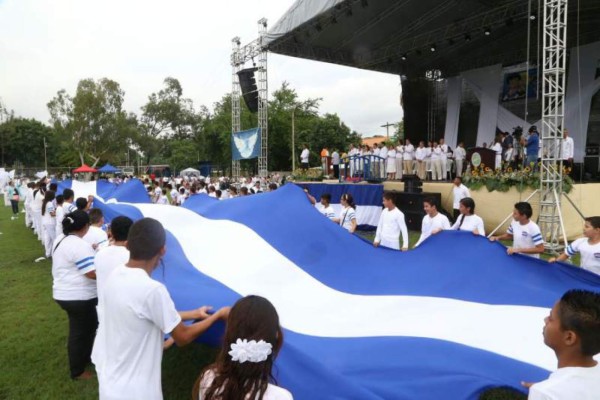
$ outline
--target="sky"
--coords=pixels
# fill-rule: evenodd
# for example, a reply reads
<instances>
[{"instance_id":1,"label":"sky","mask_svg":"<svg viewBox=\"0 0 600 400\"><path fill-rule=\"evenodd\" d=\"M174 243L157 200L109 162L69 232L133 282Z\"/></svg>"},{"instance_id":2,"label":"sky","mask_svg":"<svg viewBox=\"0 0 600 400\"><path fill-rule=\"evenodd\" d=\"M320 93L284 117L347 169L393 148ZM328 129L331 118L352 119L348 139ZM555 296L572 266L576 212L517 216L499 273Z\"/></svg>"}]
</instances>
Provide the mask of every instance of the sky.
<instances>
[{"instance_id":1,"label":"sky","mask_svg":"<svg viewBox=\"0 0 600 400\"><path fill-rule=\"evenodd\" d=\"M257 21L265 16L272 27L292 4L293 0L57 0L0 0L0 99L9 110L14 110L16 115L48 122L49 116L46 105L62 88L73 95L80 79L105 77L118 81L125 93L125 109L138 114L148 95L161 89L165 77L175 77L181 82L185 97L191 98L196 106L205 105L209 108L231 90L231 39L239 35L244 45L257 37ZM269 53L269 91L275 91L286 80L302 99L318 97L323 98L320 113L337 113L348 126L364 136L386 133L381 126L387 122L397 122L403 117L399 102L401 90L399 76L277 55Z\"/></svg>"}]
</instances>

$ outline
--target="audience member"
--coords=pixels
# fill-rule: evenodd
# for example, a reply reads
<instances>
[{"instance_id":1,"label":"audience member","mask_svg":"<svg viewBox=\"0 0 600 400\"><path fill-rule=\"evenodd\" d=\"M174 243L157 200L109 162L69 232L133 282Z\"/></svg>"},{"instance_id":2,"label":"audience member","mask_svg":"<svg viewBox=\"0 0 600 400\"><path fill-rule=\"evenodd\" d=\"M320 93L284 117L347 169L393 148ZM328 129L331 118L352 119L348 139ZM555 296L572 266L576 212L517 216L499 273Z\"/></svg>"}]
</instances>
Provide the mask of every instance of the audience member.
<instances>
[{"instance_id":1,"label":"audience member","mask_svg":"<svg viewBox=\"0 0 600 400\"><path fill-rule=\"evenodd\" d=\"M600 351L600 293L583 290L570 290L555 304L549 314L544 320L544 327L543 331L544 343L553 350L557 358L558 369L550 374L548 379L534 384L522 382L523 386L529 387L529 400L597 400L600 393L600 364L594 358Z\"/></svg>"},{"instance_id":2,"label":"audience member","mask_svg":"<svg viewBox=\"0 0 600 400\"><path fill-rule=\"evenodd\" d=\"M276 385L272 375L273 364L283 344L283 333L279 323L279 318L276 310L268 300L262 297L251 295L238 300L230 311L223 342L215 362L204 369L197 380L192 393L193 399L206 400L239 399L290 400L294 399L290 392Z\"/></svg>"}]
</instances>

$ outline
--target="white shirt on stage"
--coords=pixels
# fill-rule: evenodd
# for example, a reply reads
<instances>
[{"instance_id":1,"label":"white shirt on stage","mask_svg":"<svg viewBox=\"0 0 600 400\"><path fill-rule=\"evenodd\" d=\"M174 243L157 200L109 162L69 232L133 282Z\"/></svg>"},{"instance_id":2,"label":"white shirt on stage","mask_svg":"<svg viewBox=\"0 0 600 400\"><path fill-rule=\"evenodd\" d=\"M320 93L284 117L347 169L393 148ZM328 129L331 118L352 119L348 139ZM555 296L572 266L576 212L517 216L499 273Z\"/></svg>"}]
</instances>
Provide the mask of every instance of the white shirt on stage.
<instances>
[{"instance_id":1,"label":"white shirt on stage","mask_svg":"<svg viewBox=\"0 0 600 400\"><path fill-rule=\"evenodd\" d=\"M564 400L568 399L587 400L598 400L600 392L600 362L596 366L587 368L583 367L566 367L560 368L551 374L548 379L535 384L530 387L528 400Z\"/></svg>"},{"instance_id":2,"label":"white shirt on stage","mask_svg":"<svg viewBox=\"0 0 600 400\"><path fill-rule=\"evenodd\" d=\"M563 139L562 144L562 160L566 160L570 159L574 157L574 142L572 137L569 136L565 139Z\"/></svg>"},{"instance_id":3,"label":"white shirt on stage","mask_svg":"<svg viewBox=\"0 0 600 400\"><path fill-rule=\"evenodd\" d=\"M423 219L422 224L421 235L418 241L415 245L415 247L419 246L423 242L429 237L430 237L433 230L440 229L445 230L450 229L451 225L448 219L445 215L438 212L438 213L435 217L431 217L427 214Z\"/></svg>"},{"instance_id":4,"label":"white shirt on stage","mask_svg":"<svg viewBox=\"0 0 600 400\"><path fill-rule=\"evenodd\" d=\"M459 186L453 185L453 209L459 209L459 204L461 199L468 197L470 197L470 193L467 187L463 184Z\"/></svg>"},{"instance_id":5,"label":"white shirt on stage","mask_svg":"<svg viewBox=\"0 0 600 400\"><path fill-rule=\"evenodd\" d=\"M380 217L375 236L374 242L379 242L381 246L383 246L394 249L400 250L399 243L399 237L401 233L402 235L403 248L408 248L408 232L404 216L404 214L396 207L390 211L388 208L384 208Z\"/></svg>"},{"instance_id":6,"label":"white shirt on stage","mask_svg":"<svg viewBox=\"0 0 600 400\"><path fill-rule=\"evenodd\" d=\"M464 160L466 157L466 152L464 148L459 146L455 149L454 154L454 158L457 160Z\"/></svg>"},{"instance_id":7,"label":"white shirt on stage","mask_svg":"<svg viewBox=\"0 0 600 400\"><path fill-rule=\"evenodd\" d=\"M403 159L406 161L414 160L413 159L413 154L415 150L414 146L411 144L409 144L404 147L404 155Z\"/></svg>"}]
</instances>

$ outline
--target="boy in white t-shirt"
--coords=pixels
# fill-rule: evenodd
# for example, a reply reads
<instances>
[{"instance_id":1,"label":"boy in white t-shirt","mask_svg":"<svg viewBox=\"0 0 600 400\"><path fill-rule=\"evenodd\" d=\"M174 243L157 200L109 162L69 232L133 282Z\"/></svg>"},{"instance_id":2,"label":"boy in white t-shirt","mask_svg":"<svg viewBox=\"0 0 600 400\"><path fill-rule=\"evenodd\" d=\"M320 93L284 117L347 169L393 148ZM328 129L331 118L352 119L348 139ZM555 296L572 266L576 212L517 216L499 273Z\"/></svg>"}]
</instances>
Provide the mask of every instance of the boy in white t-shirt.
<instances>
[{"instance_id":1,"label":"boy in white t-shirt","mask_svg":"<svg viewBox=\"0 0 600 400\"><path fill-rule=\"evenodd\" d=\"M332 220L337 217L333 208L330 203L331 201L331 196L329 193L325 193L321 195L320 200L320 207L317 207L320 212L326 217L331 220Z\"/></svg>"},{"instance_id":2,"label":"boy in white t-shirt","mask_svg":"<svg viewBox=\"0 0 600 400\"><path fill-rule=\"evenodd\" d=\"M544 320L545 324L543 329L544 343L555 352L558 362L558 369L550 375L548 379L535 384L522 382L522 386L529 387L529 400L597 400L600 396L600 365L593 357L600 352L600 294L584 290L570 290L555 304L550 313Z\"/></svg>"},{"instance_id":3,"label":"boy in white t-shirt","mask_svg":"<svg viewBox=\"0 0 600 400\"><path fill-rule=\"evenodd\" d=\"M583 232L585 237L576 240L569 245L563 254L556 258L551 258L549 262L563 261L576 254L577 252L581 254L580 266L585 269L596 274L600 275L600 216L586 217Z\"/></svg>"},{"instance_id":4,"label":"boy in white t-shirt","mask_svg":"<svg viewBox=\"0 0 600 400\"><path fill-rule=\"evenodd\" d=\"M98 251L95 257L96 275L96 282L98 290L98 296L101 300L103 287L108 278L115 268L126 263L130 259L130 254L127 248L127 237L131 226L133 222L129 217L123 216L119 216L114 218L111 222L108 233L110 237L110 245L102 248Z\"/></svg>"},{"instance_id":5,"label":"boy in white t-shirt","mask_svg":"<svg viewBox=\"0 0 600 400\"><path fill-rule=\"evenodd\" d=\"M440 230L448 230L451 226L449 220L445 215L438 212L436 201L432 196L424 199L423 206L424 204L424 210L427 215L423 218L420 238L414 246L416 248L428 238L431 236L433 231Z\"/></svg>"},{"instance_id":6,"label":"boy in white t-shirt","mask_svg":"<svg viewBox=\"0 0 600 400\"><path fill-rule=\"evenodd\" d=\"M102 290L108 296L102 296L98 305L99 326L91 359L96 366L99 383L100 400L133 400L162 399L161 374L161 366L164 334L169 332L177 345L182 346L191 342L220 319L227 319L229 307L222 308L209 316L210 307L205 306L195 310L178 313L164 285L154 280L150 276L160 263L166 252L166 233L160 222L150 218L144 218L131 225L127 240L127 247L130 252L130 258L128 262L115 268L108 278ZM189 325L182 324L182 320L202 320Z\"/></svg>"},{"instance_id":7,"label":"boy in white t-shirt","mask_svg":"<svg viewBox=\"0 0 600 400\"><path fill-rule=\"evenodd\" d=\"M91 245L93 249L97 252L103 247L108 246L108 236L106 232L101 228L104 224L104 219L103 214L101 210L97 208L92 208L89 213L90 223L90 227L83 239Z\"/></svg>"},{"instance_id":8,"label":"boy in white t-shirt","mask_svg":"<svg viewBox=\"0 0 600 400\"><path fill-rule=\"evenodd\" d=\"M518 253L529 255L536 258L540 258L540 254L544 252L544 243L539 226L530 220L533 212L530 204L526 202L519 202L514 205L513 216L514 220L509 227L506 233L502 235L490 237L490 241L504 240L513 239L513 246L507 249L507 254L511 255Z\"/></svg>"}]
</instances>

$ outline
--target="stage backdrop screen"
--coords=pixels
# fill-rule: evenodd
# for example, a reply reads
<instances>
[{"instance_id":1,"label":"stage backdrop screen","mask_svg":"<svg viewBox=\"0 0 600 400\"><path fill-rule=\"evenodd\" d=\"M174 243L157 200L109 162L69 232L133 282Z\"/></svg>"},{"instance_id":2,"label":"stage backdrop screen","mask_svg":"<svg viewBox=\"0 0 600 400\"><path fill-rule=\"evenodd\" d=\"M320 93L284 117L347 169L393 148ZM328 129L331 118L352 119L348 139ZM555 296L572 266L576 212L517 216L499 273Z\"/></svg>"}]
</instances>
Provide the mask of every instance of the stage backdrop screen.
<instances>
[{"instance_id":1,"label":"stage backdrop screen","mask_svg":"<svg viewBox=\"0 0 600 400\"><path fill-rule=\"evenodd\" d=\"M526 94L530 98L537 97L538 79L538 73L537 68L529 68L529 81L527 85L527 76L526 69L508 72L505 73L503 79L503 86L501 98L501 101L509 101L521 99L524 99Z\"/></svg>"}]
</instances>

